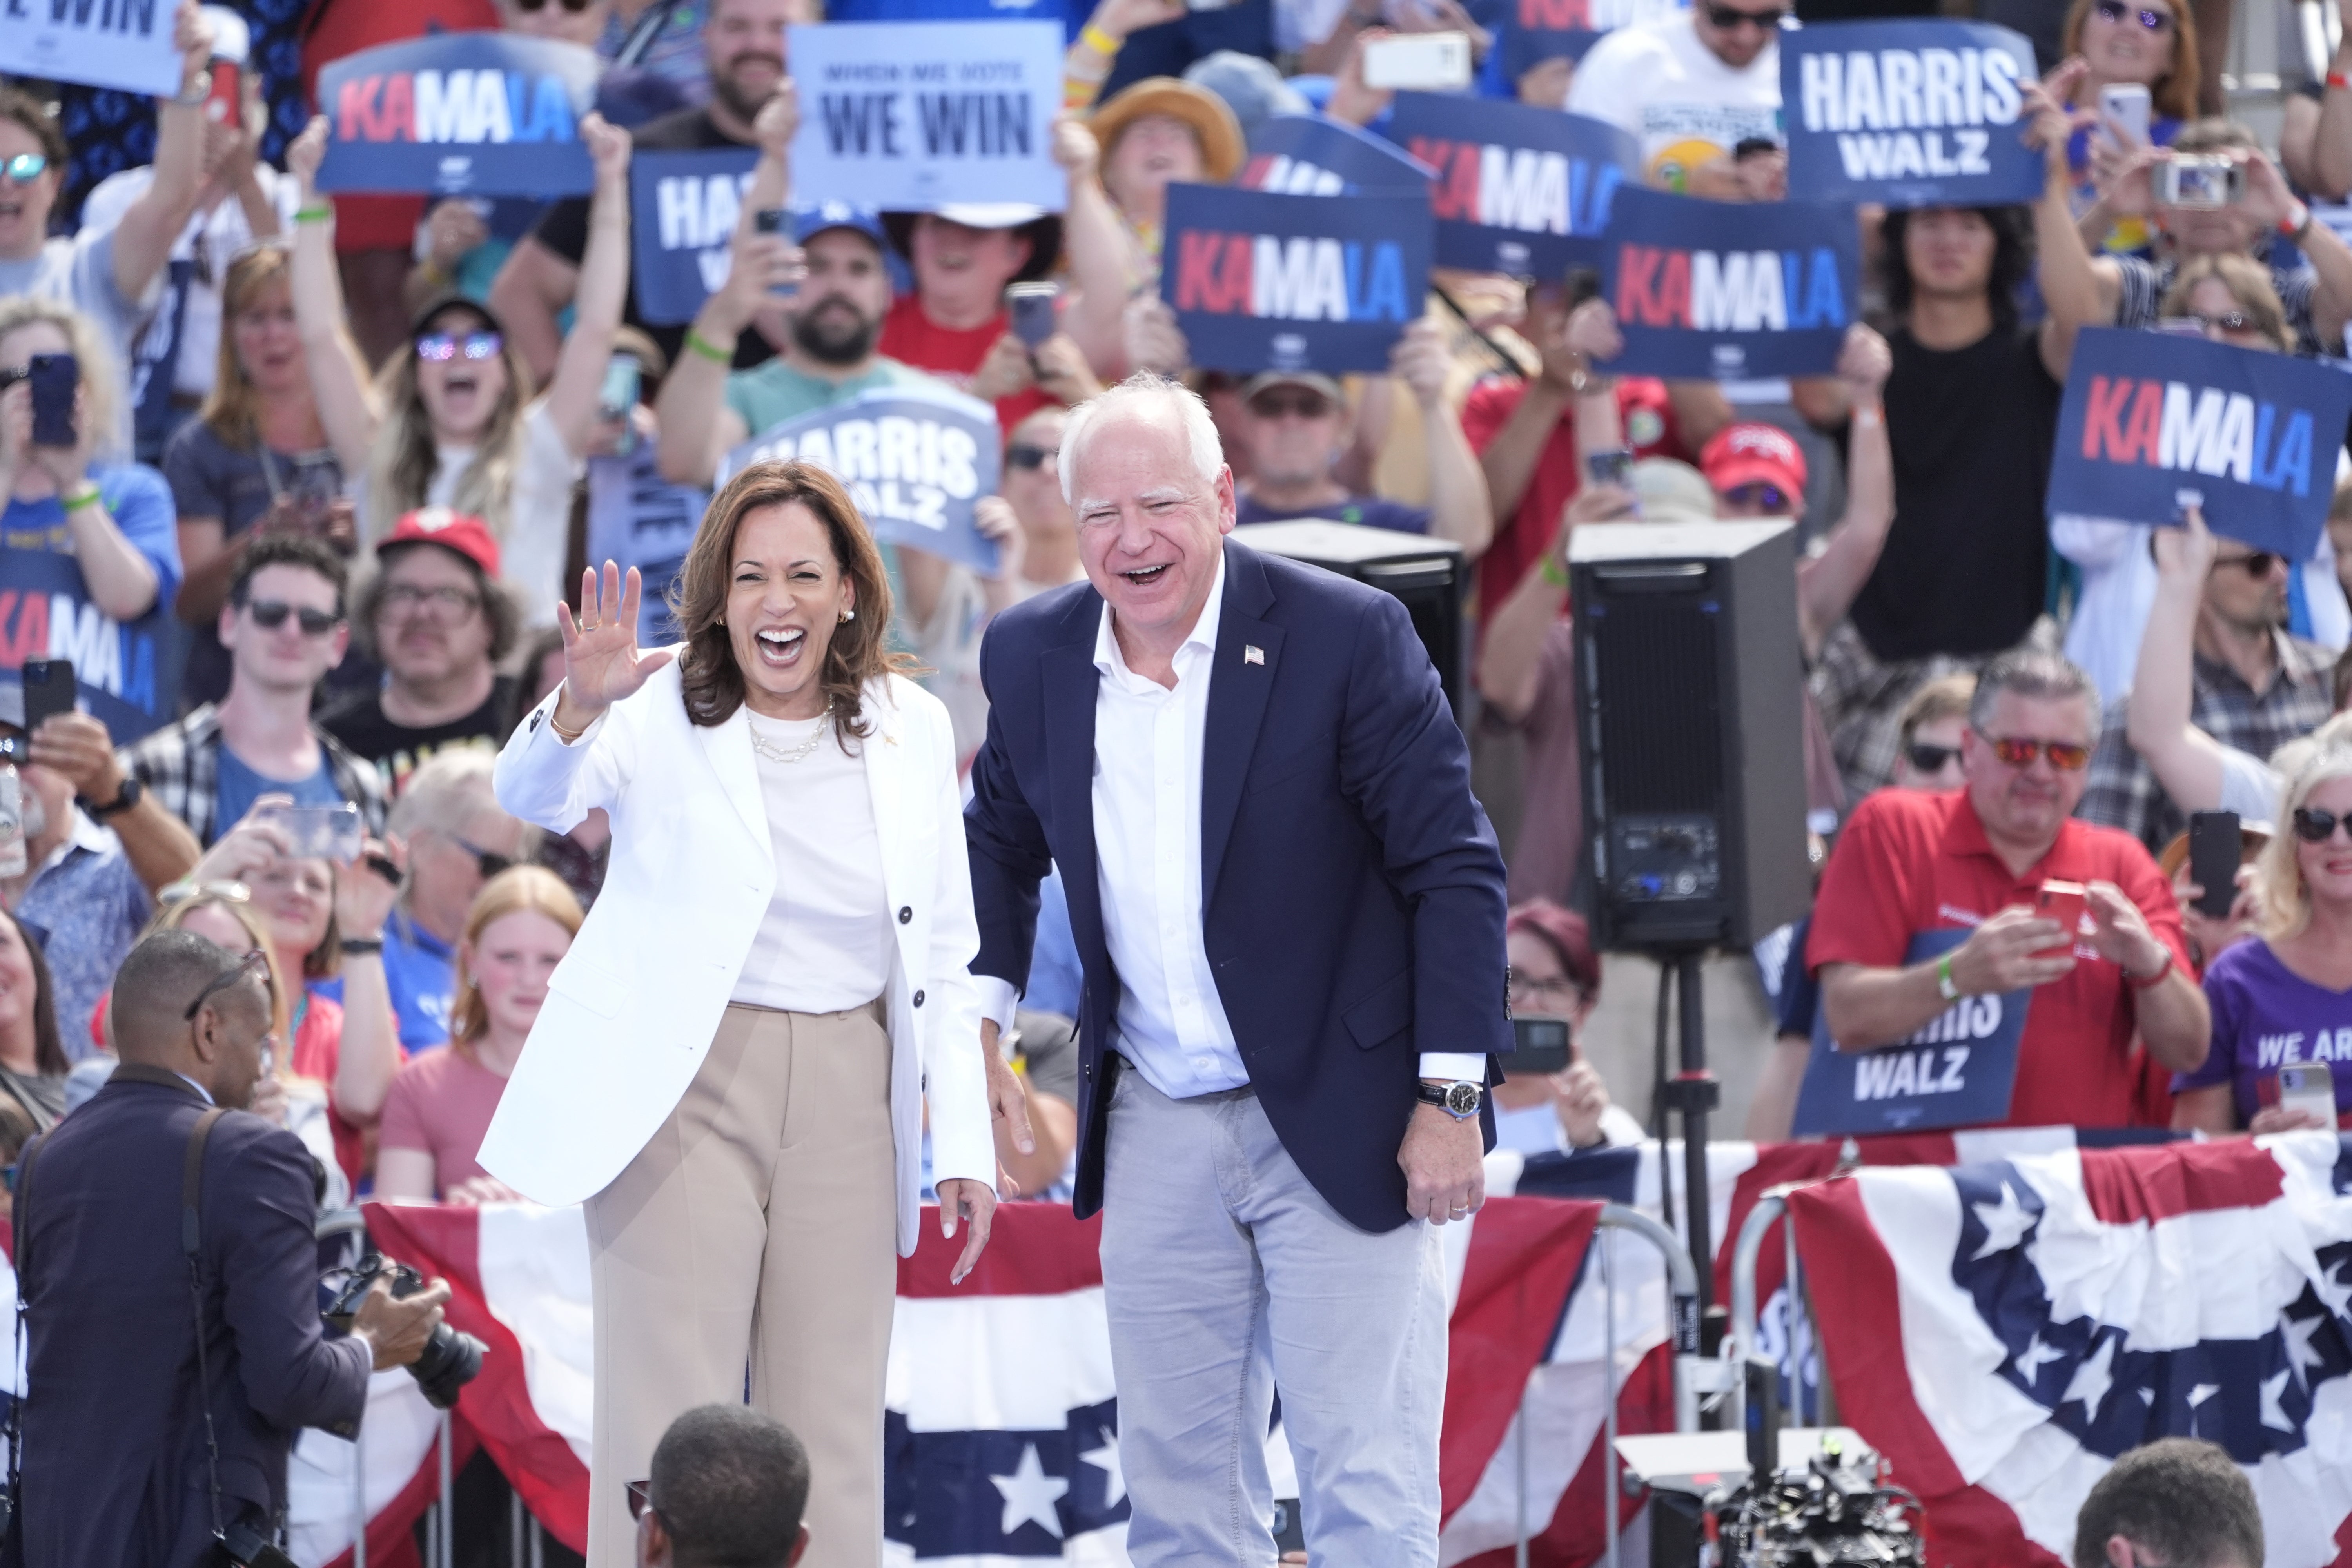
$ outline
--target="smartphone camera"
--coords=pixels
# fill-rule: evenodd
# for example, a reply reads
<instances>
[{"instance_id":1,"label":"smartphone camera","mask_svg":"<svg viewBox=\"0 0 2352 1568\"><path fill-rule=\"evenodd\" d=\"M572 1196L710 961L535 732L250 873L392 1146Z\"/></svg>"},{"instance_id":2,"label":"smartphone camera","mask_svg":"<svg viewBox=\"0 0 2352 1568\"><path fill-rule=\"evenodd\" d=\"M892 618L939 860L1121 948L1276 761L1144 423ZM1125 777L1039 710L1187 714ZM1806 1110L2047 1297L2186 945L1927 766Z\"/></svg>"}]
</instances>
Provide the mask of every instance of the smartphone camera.
<instances>
[{"instance_id":1,"label":"smartphone camera","mask_svg":"<svg viewBox=\"0 0 2352 1568\"><path fill-rule=\"evenodd\" d=\"M1055 304L1060 291L1058 285L1051 282L1015 282L1005 289L1012 331L1034 353L1057 330Z\"/></svg>"},{"instance_id":2,"label":"smartphone camera","mask_svg":"<svg viewBox=\"0 0 2352 1568\"><path fill-rule=\"evenodd\" d=\"M2180 155L2157 166L2155 173L2156 200L2161 205L2204 210L2218 209L2236 203L2243 197L2244 169L2232 159L2216 156Z\"/></svg>"},{"instance_id":3,"label":"smartphone camera","mask_svg":"<svg viewBox=\"0 0 2352 1568\"><path fill-rule=\"evenodd\" d=\"M1547 1077L1565 1071L1572 1058L1570 1025L1566 1018L1538 1016L1515 1016L1512 1020L1515 1037L1515 1051L1503 1063L1507 1078Z\"/></svg>"},{"instance_id":4,"label":"smartphone camera","mask_svg":"<svg viewBox=\"0 0 2352 1568\"><path fill-rule=\"evenodd\" d=\"M754 231L760 235L791 237L792 227L788 210L780 206L756 209L752 216ZM768 292L778 298L794 298L798 292L797 281L772 284Z\"/></svg>"}]
</instances>

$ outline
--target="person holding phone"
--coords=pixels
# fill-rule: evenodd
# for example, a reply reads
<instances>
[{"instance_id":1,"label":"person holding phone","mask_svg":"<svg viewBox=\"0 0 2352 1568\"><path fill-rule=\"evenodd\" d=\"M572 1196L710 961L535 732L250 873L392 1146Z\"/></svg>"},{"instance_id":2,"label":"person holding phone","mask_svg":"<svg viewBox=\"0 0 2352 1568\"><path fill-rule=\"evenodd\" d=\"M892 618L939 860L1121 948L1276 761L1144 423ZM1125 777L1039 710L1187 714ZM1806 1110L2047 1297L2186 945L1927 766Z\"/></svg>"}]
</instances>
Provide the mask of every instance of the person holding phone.
<instances>
[{"instance_id":1,"label":"person holding phone","mask_svg":"<svg viewBox=\"0 0 2352 1568\"><path fill-rule=\"evenodd\" d=\"M1640 1143L1645 1133L1637 1121L1612 1102L1604 1079L1576 1044L1599 999L1601 971L1585 917L1545 898L1515 905L1506 921L1509 1000L1514 1018L1558 1019L1567 1026L1568 1058L1564 1065L1545 1071L1507 1058L1504 1081L1494 1089L1497 1145L1532 1153Z\"/></svg>"},{"instance_id":2,"label":"person holding phone","mask_svg":"<svg viewBox=\"0 0 2352 1568\"><path fill-rule=\"evenodd\" d=\"M2147 255L2152 251L2158 236L2144 216L2112 218L2098 210L2101 194L2141 149L2169 147L2184 124L2196 118L2202 78L2197 26L2189 0L2074 0L2066 12L2058 61L2083 66L2063 100L2063 107L2082 122L2066 140L2066 162L2073 177L2072 201L2082 218L2085 241L2100 250Z\"/></svg>"},{"instance_id":3,"label":"person holding phone","mask_svg":"<svg viewBox=\"0 0 2352 1568\"><path fill-rule=\"evenodd\" d=\"M2315 1063L2333 1078L2336 1109L2352 1109L2352 745L2338 740L2322 746L2286 783L2279 805L2279 826L2259 856L2252 885L2257 919L2256 935L2226 947L2211 961L2204 980L2213 1018L2212 1050L2203 1065L2174 1077L2174 1127L2213 1132L2271 1132L2332 1124L2304 1107L2281 1102L2281 1071Z\"/></svg>"}]
</instances>

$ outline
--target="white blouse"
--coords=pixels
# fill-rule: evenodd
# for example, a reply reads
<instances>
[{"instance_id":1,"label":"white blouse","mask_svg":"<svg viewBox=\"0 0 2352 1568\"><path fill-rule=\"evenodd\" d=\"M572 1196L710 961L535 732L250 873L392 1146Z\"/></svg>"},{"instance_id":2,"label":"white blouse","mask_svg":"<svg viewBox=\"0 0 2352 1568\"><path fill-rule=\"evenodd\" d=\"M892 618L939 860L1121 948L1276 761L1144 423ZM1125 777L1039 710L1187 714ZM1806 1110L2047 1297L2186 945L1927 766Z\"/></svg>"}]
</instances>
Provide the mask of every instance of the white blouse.
<instances>
[{"instance_id":1,"label":"white blouse","mask_svg":"<svg viewBox=\"0 0 2352 1568\"><path fill-rule=\"evenodd\" d=\"M893 938L880 850L864 761L843 751L828 716L808 721L778 721L748 712L777 870L774 894L730 999L735 1003L798 1013L832 1013L861 1007L882 994L888 981Z\"/></svg>"}]
</instances>

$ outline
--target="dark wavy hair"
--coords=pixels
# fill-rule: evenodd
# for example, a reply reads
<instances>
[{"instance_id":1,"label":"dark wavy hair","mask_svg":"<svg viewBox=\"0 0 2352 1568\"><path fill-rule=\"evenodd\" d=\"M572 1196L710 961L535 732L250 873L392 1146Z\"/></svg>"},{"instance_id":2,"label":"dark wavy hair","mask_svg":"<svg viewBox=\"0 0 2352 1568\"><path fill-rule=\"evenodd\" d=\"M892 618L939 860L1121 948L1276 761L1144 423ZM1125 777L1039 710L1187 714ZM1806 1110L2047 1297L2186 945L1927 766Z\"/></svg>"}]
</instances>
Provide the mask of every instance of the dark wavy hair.
<instances>
[{"instance_id":1,"label":"dark wavy hair","mask_svg":"<svg viewBox=\"0 0 2352 1568\"><path fill-rule=\"evenodd\" d=\"M2019 323L2018 290L2032 270L2033 258L2030 209L2021 205L1960 208L1981 216L1992 230L1997 245L1987 286L1997 330L2012 331ZM1905 247L1908 226L1919 214L1935 208L1888 211L1883 225L1883 252L1887 303L1898 322L1908 316L1915 296L1915 283L1908 270Z\"/></svg>"},{"instance_id":2,"label":"dark wavy hair","mask_svg":"<svg viewBox=\"0 0 2352 1568\"><path fill-rule=\"evenodd\" d=\"M36 1073L44 1077L62 1077L70 1070L71 1063L63 1047L60 1028L57 1018L55 985L42 944L13 912L0 910L25 946L35 982L33 1006Z\"/></svg>"},{"instance_id":3,"label":"dark wavy hair","mask_svg":"<svg viewBox=\"0 0 2352 1568\"><path fill-rule=\"evenodd\" d=\"M746 517L763 509L798 504L809 510L827 530L838 568L854 586L855 618L834 628L818 679L831 701L837 736L844 746L871 731L862 710L863 687L875 677L916 668L913 660L887 647L893 601L882 555L848 491L832 473L812 463L797 459L757 461L735 476L712 500L670 595L670 607L688 646L681 661L682 691L690 722L701 727L727 722L744 701L746 687L724 622L738 533Z\"/></svg>"}]
</instances>

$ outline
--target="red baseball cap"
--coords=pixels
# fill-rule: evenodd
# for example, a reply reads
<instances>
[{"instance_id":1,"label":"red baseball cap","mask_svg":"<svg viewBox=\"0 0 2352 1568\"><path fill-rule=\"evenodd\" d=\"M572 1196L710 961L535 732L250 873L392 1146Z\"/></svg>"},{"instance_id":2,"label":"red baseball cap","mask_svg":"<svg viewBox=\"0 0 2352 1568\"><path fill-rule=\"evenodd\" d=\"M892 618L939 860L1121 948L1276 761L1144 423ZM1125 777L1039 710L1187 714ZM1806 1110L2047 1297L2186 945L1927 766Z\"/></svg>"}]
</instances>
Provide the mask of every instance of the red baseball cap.
<instances>
[{"instance_id":1,"label":"red baseball cap","mask_svg":"<svg viewBox=\"0 0 2352 1568\"><path fill-rule=\"evenodd\" d=\"M1738 422L1724 427L1705 446L1699 465L1711 487L1720 495L1751 483L1766 483L1780 489L1795 508L1801 508L1807 479L1807 465L1802 452L1792 438L1777 426L1759 422Z\"/></svg>"},{"instance_id":2,"label":"red baseball cap","mask_svg":"<svg viewBox=\"0 0 2352 1568\"><path fill-rule=\"evenodd\" d=\"M483 518L457 512L447 507L428 507L404 514L389 535L377 545L379 557L394 547L413 543L431 543L444 547L469 560L491 579L500 575L500 548Z\"/></svg>"}]
</instances>

